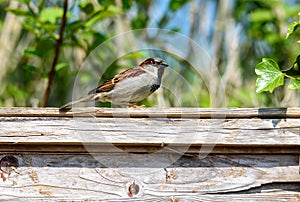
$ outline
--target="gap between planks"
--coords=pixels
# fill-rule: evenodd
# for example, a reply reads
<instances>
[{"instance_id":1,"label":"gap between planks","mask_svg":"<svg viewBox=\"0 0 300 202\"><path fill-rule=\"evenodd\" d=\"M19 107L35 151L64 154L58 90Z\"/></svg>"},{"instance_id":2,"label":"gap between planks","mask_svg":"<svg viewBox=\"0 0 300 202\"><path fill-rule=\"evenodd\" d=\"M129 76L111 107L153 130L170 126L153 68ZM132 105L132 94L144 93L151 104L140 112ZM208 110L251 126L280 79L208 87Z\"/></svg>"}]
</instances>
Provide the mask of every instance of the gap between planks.
<instances>
[{"instance_id":1,"label":"gap between planks","mask_svg":"<svg viewBox=\"0 0 300 202\"><path fill-rule=\"evenodd\" d=\"M210 118L215 119L238 118L300 118L300 108L137 108L98 108L94 107L78 108L74 108L69 111L65 112L60 112L58 108L36 108L16 107L11 108L0 108L0 117L36 117L34 116L43 117L72 117L77 116L82 117L89 117L93 116L98 117L112 117L116 118L120 117L141 118Z\"/></svg>"},{"instance_id":2,"label":"gap between planks","mask_svg":"<svg viewBox=\"0 0 300 202\"><path fill-rule=\"evenodd\" d=\"M130 143L126 144L122 144L118 143L114 144L106 144L84 143L86 144L76 143L78 144L64 142L54 143L40 143L36 142L34 143L16 143L12 144L8 143L0 144L0 151L4 153L37 153L42 154L53 153L57 154L72 153L82 154L93 153L151 153L174 153L191 156L206 154L261 154L300 154L300 149L298 145L282 146L279 145L275 146L270 146L258 145L254 146L236 145L224 145L226 146L218 145L214 146L208 145L184 145L170 146L166 145L150 144L134 144Z\"/></svg>"}]
</instances>

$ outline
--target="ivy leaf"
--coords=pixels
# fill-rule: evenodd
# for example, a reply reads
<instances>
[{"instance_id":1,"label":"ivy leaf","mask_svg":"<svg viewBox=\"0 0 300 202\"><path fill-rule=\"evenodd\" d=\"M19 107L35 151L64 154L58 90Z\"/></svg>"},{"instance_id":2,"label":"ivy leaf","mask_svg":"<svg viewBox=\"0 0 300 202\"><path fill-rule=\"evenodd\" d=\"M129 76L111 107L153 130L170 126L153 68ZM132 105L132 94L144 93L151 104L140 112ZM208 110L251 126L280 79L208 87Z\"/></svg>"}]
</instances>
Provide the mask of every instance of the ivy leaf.
<instances>
[{"instance_id":1,"label":"ivy leaf","mask_svg":"<svg viewBox=\"0 0 300 202\"><path fill-rule=\"evenodd\" d=\"M263 57L262 62L256 65L255 72L258 76L257 80L256 81L256 93L260 93L264 91L269 91L272 93L275 88L284 84L284 76L285 74L281 72L279 67L277 63L273 60L269 58L264 58Z\"/></svg>"},{"instance_id":2,"label":"ivy leaf","mask_svg":"<svg viewBox=\"0 0 300 202\"><path fill-rule=\"evenodd\" d=\"M297 66L294 66L294 70L299 72L300 74L300 67L299 69L300 65L300 55L298 55L296 61Z\"/></svg>"},{"instance_id":3,"label":"ivy leaf","mask_svg":"<svg viewBox=\"0 0 300 202\"><path fill-rule=\"evenodd\" d=\"M288 84L288 89L291 90L300 89L300 77L296 78L298 79L291 79L291 81L289 85Z\"/></svg>"},{"instance_id":4,"label":"ivy leaf","mask_svg":"<svg viewBox=\"0 0 300 202\"><path fill-rule=\"evenodd\" d=\"M288 25L288 29L286 37L286 39L293 34L294 31L299 27L299 23L297 22L293 22Z\"/></svg>"},{"instance_id":5,"label":"ivy leaf","mask_svg":"<svg viewBox=\"0 0 300 202\"><path fill-rule=\"evenodd\" d=\"M296 77L300 76L300 71L299 66L300 68L300 55L298 55L296 60L293 64L292 66L287 69L282 71L284 73L288 76L294 78L298 78Z\"/></svg>"}]
</instances>

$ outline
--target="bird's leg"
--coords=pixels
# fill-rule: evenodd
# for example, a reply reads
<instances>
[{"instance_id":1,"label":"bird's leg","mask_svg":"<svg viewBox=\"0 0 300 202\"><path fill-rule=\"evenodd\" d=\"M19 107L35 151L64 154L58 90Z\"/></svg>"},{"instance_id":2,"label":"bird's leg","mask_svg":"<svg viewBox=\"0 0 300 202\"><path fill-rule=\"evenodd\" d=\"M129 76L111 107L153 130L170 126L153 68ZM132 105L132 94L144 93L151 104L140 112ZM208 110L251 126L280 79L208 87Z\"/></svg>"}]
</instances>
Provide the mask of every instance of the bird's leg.
<instances>
[{"instance_id":1,"label":"bird's leg","mask_svg":"<svg viewBox=\"0 0 300 202\"><path fill-rule=\"evenodd\" d=\"M146 108L144 107L146 106L142 105L139 106L133 103L129 103L128 108Z\"/></svg>"}]
</instances>

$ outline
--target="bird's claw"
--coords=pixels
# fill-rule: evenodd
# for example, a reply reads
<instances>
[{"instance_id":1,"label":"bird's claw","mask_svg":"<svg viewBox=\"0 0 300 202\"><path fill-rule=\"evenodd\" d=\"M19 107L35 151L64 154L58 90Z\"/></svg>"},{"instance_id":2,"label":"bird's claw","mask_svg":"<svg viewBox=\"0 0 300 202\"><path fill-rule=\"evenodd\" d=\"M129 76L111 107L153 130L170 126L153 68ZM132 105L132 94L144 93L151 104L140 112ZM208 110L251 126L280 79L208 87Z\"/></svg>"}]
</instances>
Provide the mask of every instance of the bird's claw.
<instances>
[{"instance_id":1,"label":"bird's claw","mask_svg":"<svg viewBox=\"0 0 300 202\"><path fill-rule=\"evenodd\" d=\"M145 105L138 105L140 106L133 104L129 104L128 108L145 108Z\"/></svg>"}]
</instances>

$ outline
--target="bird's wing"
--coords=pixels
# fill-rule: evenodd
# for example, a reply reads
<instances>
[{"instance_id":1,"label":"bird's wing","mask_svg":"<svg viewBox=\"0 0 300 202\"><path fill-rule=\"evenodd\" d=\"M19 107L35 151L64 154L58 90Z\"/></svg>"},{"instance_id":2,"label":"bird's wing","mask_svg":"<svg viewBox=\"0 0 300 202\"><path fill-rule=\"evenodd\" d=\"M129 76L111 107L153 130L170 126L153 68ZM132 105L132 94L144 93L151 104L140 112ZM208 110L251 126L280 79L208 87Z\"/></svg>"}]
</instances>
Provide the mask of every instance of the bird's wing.
<instances>
[{"instance_id":1,"label":"bird's wing","mask_svg":"<svg viewBox=\"0 0 300 202\"><path fill-rule=\"evenodd\" d=\"M106 81L102 84L96 88L90 91L88 94L91 94L103 92L108 92L112 90L118 82L119 82L126 78L135 77L140 75L144 73L147 73L139 66L137 66L123 71L114 76L113 78Z\"/></svg>"}]
</instances>

